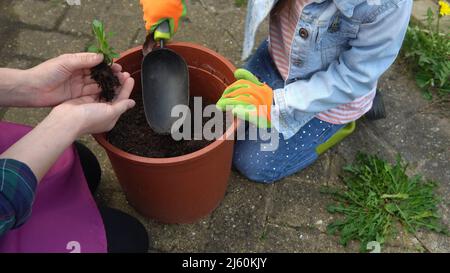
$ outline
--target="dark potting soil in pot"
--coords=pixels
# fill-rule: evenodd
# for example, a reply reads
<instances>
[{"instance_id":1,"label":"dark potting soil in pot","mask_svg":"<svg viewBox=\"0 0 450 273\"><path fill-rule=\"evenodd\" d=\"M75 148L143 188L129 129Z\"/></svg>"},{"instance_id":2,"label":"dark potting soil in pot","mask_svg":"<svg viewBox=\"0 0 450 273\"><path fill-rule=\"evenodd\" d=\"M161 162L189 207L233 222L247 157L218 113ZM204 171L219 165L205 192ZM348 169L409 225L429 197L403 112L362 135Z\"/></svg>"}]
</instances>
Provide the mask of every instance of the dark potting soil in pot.
<instances>
[{"instance_id":1,"label":"dark potting soil in pot","mask_svg":"<svg viewBox=\"0 0 450 273\"><path fill-rule=\"evenodd\" d=\"M126 152L144 157L153 158L165 158L181 156L197 151L209 145L214 142L206 139L198 140L185 140L177 141L173 139L171 135L159 135L152 130L147 123L145 116L143 104L140 96L132 96L136 102L136 106L121 117L116 125L108 134L108 141L113 145ZM194 132L193 111L193 96L190 101L191 115L191 132ZM203 109L207 106L215 103L202 97L202 102ZM203 117L202 124L202 128L212 117ZM223 132L226 132L226 115L223 115Z\"/></svg>"}]
</instances>

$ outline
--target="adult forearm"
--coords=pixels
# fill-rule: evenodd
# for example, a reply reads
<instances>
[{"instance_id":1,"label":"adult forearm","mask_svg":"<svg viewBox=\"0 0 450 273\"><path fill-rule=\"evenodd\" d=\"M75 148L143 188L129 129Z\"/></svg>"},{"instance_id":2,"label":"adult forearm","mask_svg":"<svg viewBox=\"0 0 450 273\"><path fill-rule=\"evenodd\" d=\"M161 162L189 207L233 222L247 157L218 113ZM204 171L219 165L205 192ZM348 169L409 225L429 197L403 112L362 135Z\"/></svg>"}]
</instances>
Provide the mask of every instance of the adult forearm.
<instances>
[{"instance_id":1,"label":"adult forearm","mask_svg":"<svg viewBox=\"0 0 450 273\"><path fill-rule=\"evenodd\" d=\"M1 155L0 158L13 159L25 163L33 172L39 182L59 157L76 139L79 131L71 119L70 115L60 115L54 109L47 118L43 120L40 124L29 133L17 142Z\"/></svg>"},{"instance_id":2,"label":"adult forearm","mask_svg":"<svg viewBox=\"0 0 450 273\"><path fill-rule=\"evenodd\" d=\"M30 99L30 97L25 87L25 83L28 81L25 70L12 69L4 68L0 68L0 106L14 106L18 107L22 106L26 106Z\"/></svg>"}]
</instances>

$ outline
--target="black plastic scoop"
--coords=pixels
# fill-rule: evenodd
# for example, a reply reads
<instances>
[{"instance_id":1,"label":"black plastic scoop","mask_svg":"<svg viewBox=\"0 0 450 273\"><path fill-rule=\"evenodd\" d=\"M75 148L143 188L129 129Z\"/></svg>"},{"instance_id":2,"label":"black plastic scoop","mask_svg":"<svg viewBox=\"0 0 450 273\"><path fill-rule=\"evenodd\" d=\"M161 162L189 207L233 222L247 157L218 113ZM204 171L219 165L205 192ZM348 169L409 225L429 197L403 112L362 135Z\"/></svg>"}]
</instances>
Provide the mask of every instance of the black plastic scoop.
<instances>
[{"instance_id":1,"label":"black plastic scoop","mask_svg":"<svg viewBox=\"0 0 450 273\"><path fill-rule=\"evenodd\" d=\"M172 109L178 105L189 105L189 74L187 64L183 58L173 51L164 47L165 40L168 39L169 28L168 21L161 24L155 32L155 41L160 43L160 47L153 50L145 56L142 65L142 91L145 114L149 126L158 134L170 134L173 123L180 117L171 117Z\"/></svg>"}]
</instances>

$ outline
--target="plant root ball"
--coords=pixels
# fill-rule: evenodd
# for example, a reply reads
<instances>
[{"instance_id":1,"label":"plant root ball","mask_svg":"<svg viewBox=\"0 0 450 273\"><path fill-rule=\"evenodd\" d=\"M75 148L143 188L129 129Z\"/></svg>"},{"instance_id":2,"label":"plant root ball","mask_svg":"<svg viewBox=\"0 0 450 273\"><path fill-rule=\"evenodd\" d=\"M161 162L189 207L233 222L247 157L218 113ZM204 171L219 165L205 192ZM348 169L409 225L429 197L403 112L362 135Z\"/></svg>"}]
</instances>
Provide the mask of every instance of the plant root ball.
<instances>
[{"instance_id":1,"label":"plant root ball","mask_svg":"<svg viewBox=\"0 0 450 273\"><path fill-rule=\"evenodd\" d=\"M115 88L120 87L121 85L119 80L110 67L107 63L103 62L96 66L91 69L91 78L98 84L102 91L101 90L100 98L104 99L105 101L110 102L114 99L115 95Z\"/></svg>"}]
</instances>

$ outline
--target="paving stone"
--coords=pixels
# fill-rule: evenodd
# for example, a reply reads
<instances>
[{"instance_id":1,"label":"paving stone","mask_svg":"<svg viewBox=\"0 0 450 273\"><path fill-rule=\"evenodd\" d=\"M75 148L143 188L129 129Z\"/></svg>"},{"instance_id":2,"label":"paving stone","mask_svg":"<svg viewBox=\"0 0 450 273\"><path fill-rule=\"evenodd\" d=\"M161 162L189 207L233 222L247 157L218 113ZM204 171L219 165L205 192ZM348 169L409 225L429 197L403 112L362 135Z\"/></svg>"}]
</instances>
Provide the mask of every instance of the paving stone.
<instances>
[{"instance_id":1,"label":"paving stone","mask_svg":"<svg viewBox=\"0 0 450 273\"><path fill-rule=\"evenodd\" d=\"M11 56L8 58L6 58L2 60L0 60L0 66L3 67L11 68L16 69L27 69L33 67L34 63L35 65L34 61L28 60L21 58Z\"/></svg>"},{"instance_id":2,"label":"paving stone","mask_svg":"<svg viewBox=\"0 0 450 273\"><path fill-rule=\"evenodd\" d=\"M154 242L153 248L159 252L192 253L204 252L206 243L210 236L211 231L209 230L210 222L209 216L194 224L186 225L165 225L153 221L149 221L149 230Z\"/></svg>"},{"instance_id":3,"label":"paving stone","mask_svg":"<svg viewBox=\"0 0 450 273\"><path fill-rule=\"evenodd\" d=\"M105 24L106 31L114 33L114 36L110 39L110 43L119 53L129 48L132 43L136 38L143 43L145 39L144 22L142 18L142 12L138 1L118 0L114 1L84 1L81 6L74 6L70 8L67 15L61 25L60 30L78 34L88 35L91 39L91 43L95 43L91 28L93 20L96 19L100 20Z\"/></svg>"},{"instance_id":4,"label":"paving stone","mask_svg":"<svg viewBox=\"0 0 450 273\"><path fill-rule=\"evenodd\" d=\"M241 60L242 51L244 39L245 24L244 24L246 17L246 6L242 7L238 7L231 1L202 0L198 0L213 17L217 23L224 28L227 33L231 36L232 42L237 44L237 48L231 55L233 60L237 66L241 66L246 63ZM267 17L259 27L255 40L255 48L259 46L260 43L268 37L269 27L269 21Z\"/></svg>"},{"instance_id":5,"label":"paving stone","mask_svg":"<svg viewBox=\"0 0 450 273\"><path fill-rule=\"evenodd\" d=\"M183 41L194 42L205 46L229 58L234 64L240 58L239 49L241 48L241 44L237 44L230 35L224 28L227 28L227 26L222 25L217 22L212 14L198 1L188 1L188 5L189 15L188 20L176 35L174 38L175 41Z\"/></svg>"},{"instance_id":6,"label":"paving stone","mask_svg":"<svg viewBox=\"0 0 450 273\"><path fill-rule=\"evenodd\" d=\"M450 237L445 235L427 232L418 232L417 237L420 241L425 247L427 251L434 253L449 253L450 251Z\"/></svg>"},{"instance_id":7,"label":"paving stone","mask_svg":"<svg viewBox=\"0 0 450 273\"><path fill-rule=\"evenodd\" d=\"M417 21L422 22L427 19L427 12L429 8L436 14L439 8L437 1L429 0L415 0L414 3L413 7L412 18ZM441 18L441 29L442 31L446 31L448 33L450 30L450 17L446 16L448 17L445 17Z\"/></svg>"},{"instance_id":8,"label":"paving stone","mask_svg":"<svg viewBox=\"0 0 450 273\"><path fill-rule=\"evenodd\" d=\"M3 120L4 115L8 109L9 108L1 107L0 108L0 120Z\"/></svg>"},{"instance_id":9,"label":"paving stone","mask_svg":"<svg viewBox=\"0 0 450 273\"><path fill-rule=\"evenodd\" d=\"M145 24L143 19L140 5L138 1L121 0L119 1L115 1L109 6L108 13L110 15L105 21L107 28L116 33L111 40L111 44L119 53L136 45L141 45L144 43L146 35L145 28Z\"/></svg>"},{"instance_id":10,"label":"paving stone","mask_svg":"<svg viewBox=\"0 0 450 273\"><path fill-rule=\"evenodd\" d=\"M31 126L35 126L39 123L47 116L51 109L47 108L9 108L3 116L2 121L6 121L14 123L22 124Z\"/></svg>"},{"instance_id":11,"label":"paving stone","mask_svg":"<svg viewBox=\"0 0 450 273\"><path fill-rule=\"evenodd\" d=\"M260 239L260 248L261 252L274 253L306 253L329 252L356 252L360 251L354 245L352 249L349 247L345 248L339 244L337 238L329 236L315 229L307 228L299 228L295 229L272 224L269 224L266 229L264 234ZM320 241L320 244L316 243Z\"/></svg>"},{"instance_id":12,"label":"paving stone","mask_svg":"<svg viewBox=\"0 0 450 273\"><path fill-rule=\"evenodd\" d=\"M77 6L70 6L66 15L59 28L59 30L78 34L91 35L91 25L94 19L102 20L106 25L106 20L109 18L114 19L108 13L108 6L115 2L111 0L98 1L90 0L83 0L81 5Z\"/></svg>"},{"instance_id":13,"label":"paving stone","mask_svg":"<svg viewBox=\"0 0 450 273\"><path fill-rule=\"evenodd\" d=\"M213 214L211 218L210 237L205 250L208 252L257 252L257 243L263 232L266 220L267 209L267 205L270 201L273 186L269 185L260 185L249 182L239 175L233 174L230 180L231 185L222 203Z\"/></svg>"},{"instance_id":14,"label":"paving stone","mask_svg":"<svg viewBox=\"0 0 450 273\"><path fill-rule=\"evenodd\" d=\"M80 52L85 51L87 45L88 39L80 37L77 38L56 32L48 32L25 29L21 29L14 40L9 40L7 47L5 47L2 53L6 55L27 56L31 56L36 59L40 59L44 60L59 56L60 55L65 53Z\"/></svg>"},{"instance_id":15,"label":"paving stone","mask_svg":"<svg viewBox=\"0 0 450 273\"><path fill-rule=\"evenodd\" d=\"M311 228L315 227L325 232L327 226L335 217L326 211L327 206L332 203L332 199L327 195L321 194L321 185L316 185L302 181L300 172L300 174L285 179L274 186L274 190L268 218L270 223L295 227L307 227Z\"/></svg>"},{"instance_id":16,"label":"paving stone","mask_svg":"<svg viewBox=\"0 0 450 273\"><path fill-rule=\"evenodd\" d=\"M55 27L60 17L64 15L65 9L68 6L62 1L47 1L25 0L14 0L12 1L1 1L5 3L0 4L0 9L3 18L13 22L16 22L39 27L46 29L51 29Z\"/></svg>"}]
</instances>

